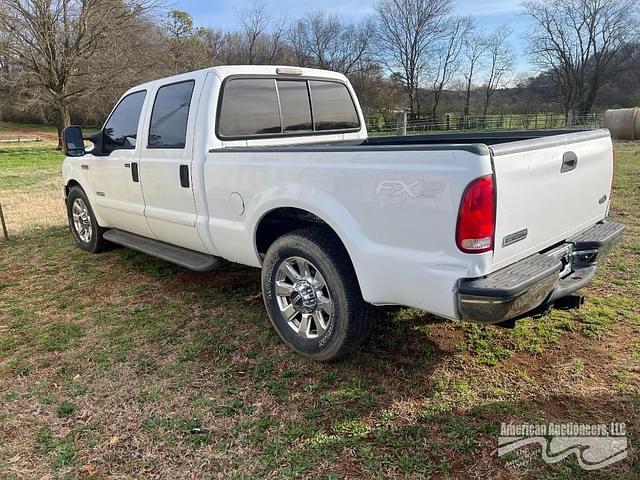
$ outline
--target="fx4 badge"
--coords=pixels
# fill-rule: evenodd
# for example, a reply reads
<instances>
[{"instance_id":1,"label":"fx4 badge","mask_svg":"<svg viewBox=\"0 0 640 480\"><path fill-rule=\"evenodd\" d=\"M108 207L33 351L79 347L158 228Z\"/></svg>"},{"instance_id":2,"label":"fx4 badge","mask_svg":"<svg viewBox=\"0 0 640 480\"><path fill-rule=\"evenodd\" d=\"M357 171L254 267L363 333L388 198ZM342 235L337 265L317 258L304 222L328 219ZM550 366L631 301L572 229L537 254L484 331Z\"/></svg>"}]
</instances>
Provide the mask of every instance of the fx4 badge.
<instances>
[{"instance_id":1,"label":"fx4 badge","mask_svg":"<svg viewBox=\"0 0 640 480\"><path fill-rule=\"evenodd\" d=\"M437 182L430 182L418 181L408 182L401 180L381 180L378 184L376 190L376 195L391 197L404 197L413 198L436 199L441 199L445 188L445 184Z\"/></svg>"}]
</instances>

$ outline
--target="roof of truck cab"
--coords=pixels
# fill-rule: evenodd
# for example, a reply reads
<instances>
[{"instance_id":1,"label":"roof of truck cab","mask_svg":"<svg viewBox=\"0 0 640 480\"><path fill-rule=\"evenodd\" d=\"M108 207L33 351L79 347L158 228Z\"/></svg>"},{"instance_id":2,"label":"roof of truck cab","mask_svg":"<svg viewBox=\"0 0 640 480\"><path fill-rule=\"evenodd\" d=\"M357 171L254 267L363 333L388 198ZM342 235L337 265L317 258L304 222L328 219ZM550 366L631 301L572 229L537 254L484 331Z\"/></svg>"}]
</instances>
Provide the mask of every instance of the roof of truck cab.
<instances>
[{"instance_id":1,"label":"roof of truck cab","mask_svg":"<svg viewBox=\"0 0 640 480\"><path fill-rule=\"evenodd\" d=\"M137 85L128 90L125 95L139 90L151 88L161 84L163 85L188 80L212 72L221 79L235 75L279 75L277 69L294 69L302 71L302 77L317 77L333 79L348 82L347 78L343 75L333 71L301 67L278 65L225 65L198 70L162 78ZM290 78L292 75L281 74Z\"/></svg>"}]
</instances>

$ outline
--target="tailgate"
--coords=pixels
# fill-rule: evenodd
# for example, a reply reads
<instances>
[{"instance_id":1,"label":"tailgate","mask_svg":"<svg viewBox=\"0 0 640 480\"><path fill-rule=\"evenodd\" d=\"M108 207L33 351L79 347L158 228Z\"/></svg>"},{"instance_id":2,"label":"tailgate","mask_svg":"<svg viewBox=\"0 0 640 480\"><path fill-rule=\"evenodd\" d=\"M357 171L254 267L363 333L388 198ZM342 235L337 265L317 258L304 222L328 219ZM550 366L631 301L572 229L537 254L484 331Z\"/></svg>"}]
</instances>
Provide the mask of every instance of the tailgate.
<instances>
[{"instance_id":1,"label":"tailgate","mask_svg":"<svg viewBox=\"0 0 640 480\"><path fill-rule=\"evenodd\" d=\"M496 181L497 203L494 259L493 270L502 267L563 240L603 219L607 213L613 168L612 145L608 130L603 129L558 135L491 146Z\"/></svg>"}]
</instances>

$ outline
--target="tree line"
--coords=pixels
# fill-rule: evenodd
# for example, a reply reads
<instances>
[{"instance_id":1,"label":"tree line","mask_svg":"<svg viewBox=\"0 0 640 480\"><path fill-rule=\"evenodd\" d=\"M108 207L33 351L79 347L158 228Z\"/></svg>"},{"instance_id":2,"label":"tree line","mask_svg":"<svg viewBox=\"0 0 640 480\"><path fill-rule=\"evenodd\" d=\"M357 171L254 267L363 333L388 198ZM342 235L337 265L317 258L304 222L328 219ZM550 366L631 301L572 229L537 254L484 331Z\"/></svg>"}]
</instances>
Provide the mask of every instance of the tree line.
<instances>
[{"instance_id":1,"label":"tree line","mask_svg":"<svg viewBox=\"0 0 640 480\"><path fill-rule=\"evenodd\" d=\"M515 52L511 30L506 24L492 31L485 31L481 20L454 14L454 0L378 0L372 16L353 23L322 9L293 20L273 14L263 2L237 10L238 27L232 30L195 25L190 13L178 10L164 11L156 0L0 0L0 116L6 120L54 121L60 130L71 122L99 126L124 90L141 82L181 72L223 64L284 64L327 69L345 73L353 84L368 117L406 110L412 119L435 117L442 111L484 115L495 111L510 112L539 110L588 112L606 102L613 106L640 101L640 95L633 92L640 67L638 16L639 0L530 0L523 3L529 22L526 52ZM515 75L516 54L529 56L538 73L531 75ZM619 84L625 80L633 83L626 86Z\"/></svg>"}]
</instances>

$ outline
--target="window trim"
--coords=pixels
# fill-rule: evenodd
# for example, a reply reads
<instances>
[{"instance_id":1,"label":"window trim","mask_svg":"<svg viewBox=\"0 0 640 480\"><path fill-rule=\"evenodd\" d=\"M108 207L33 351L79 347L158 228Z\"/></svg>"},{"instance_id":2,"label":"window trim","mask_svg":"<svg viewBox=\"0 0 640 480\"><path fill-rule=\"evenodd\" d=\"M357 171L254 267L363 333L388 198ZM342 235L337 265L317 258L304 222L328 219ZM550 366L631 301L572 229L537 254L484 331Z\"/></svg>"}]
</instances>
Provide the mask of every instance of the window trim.
<instances>
[{"instance_id":1,"label":"window trim","mask_svg":"<svg viewBox=\"0 0 640 480\"><path fill-rule=\"evenodd\" d=\"M362 122L358 108L351 91L348 87L347 82L337 79L329 79L325 77L280 75L254 75L238 74L228 76L224 78L221 85L216 108L215 135L220 141L265 139L299 137L307 137L359 132L362 128ZM281 112L281 107L277 85L277 80L296 80L306 82L312 120L312 126L313 130L293 133L283 132L282 117L280 126L281 132L277 133L242 135L224 135L220 133L222 103L224 98L226 83L238 79L273 79L275 85L279 112ZM312 95L309 81L322 81L332 83L337 83L344 86L351 100L356 116L358 123L357 127L346 129L323 130L315 131L315 120L313 109Z\"/></svg>"},{"instance_id":2,"label":"window trim","mask_svg":"<svg viewBox=\"0 0 640 480\"><path fill-rule=\"evenodd\" d=\"M122 103L129 97L136 94L144 93L144 96L136 130L136 145L133 147L122 147L112 150L109 154L117 150L134 150L139 146L138 137L138 131L140 128L143 115L144 107L147 100L148 89L142 89L128 93L122 97L114 107L107 118L102 127L100 131L102 135L102 141L104 145L105 131L106 127L115 112Z\"/></svg>"},{"instance_id":3,"label":"window trim","mask_svg":"<svg viewBox=\"0 0 640 480\"><path fill-rule=\"evenodd\" d=\"M149 116L149 127L147 133L147 142L146 149L180 150L184 150L186 147L188 132L189 116L195 88L196 80L192 78L193 79L182 80L170 83L160 85L156 90L152 107ZM186 117L185 132L185 140L184 145L180 146L150 145L153 114L160 91L163 88L185 83L193 83L189 100Z\"/></svg>"}]
</instances>

